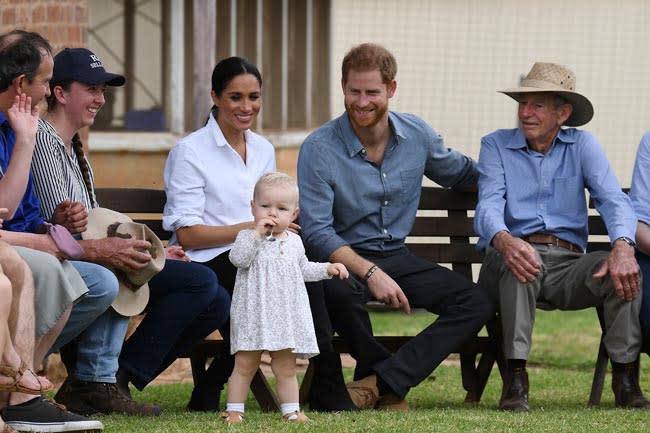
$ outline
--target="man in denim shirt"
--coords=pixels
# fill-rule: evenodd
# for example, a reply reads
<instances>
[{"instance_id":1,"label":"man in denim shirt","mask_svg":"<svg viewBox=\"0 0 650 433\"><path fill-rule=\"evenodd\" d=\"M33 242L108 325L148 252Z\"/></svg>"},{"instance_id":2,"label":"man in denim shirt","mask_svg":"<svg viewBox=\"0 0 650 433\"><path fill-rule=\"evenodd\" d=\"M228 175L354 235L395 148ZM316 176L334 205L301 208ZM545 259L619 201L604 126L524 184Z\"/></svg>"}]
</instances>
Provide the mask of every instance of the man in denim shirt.
<instances>
[{"instance_id":1,"label":"man in denim shirt","mask_svg":"<svg viewBox=\"0 0 650 433\"><path fill-rule=\"evenodd\" d=\"M410 254L403 243L415 220L424 175L443 186L464 189L476 187L477 175L474 160L444 147L442 137L416 116L388 111L388 101L396 91L396 61L385 48L372 44L363 44L352 49L342 61L342 83L346 113L321 127L307 138L301 148L298 164L302 234L310 255L316 260L341 262L352 272L351 278L346 281L327 280L319 289L314 285L309 289L317 336L321 353L315 360L316 369L309 398L311 408L318 410L351 410L362 408L405 410L408 406L404 399L410 388L420 383L453 351L474 335L494 313L494 307L485 291L459 274ZM413 307L424 308L440 316L436 321L411 340L392 356L374 337L364 304L370 297L408 312ZM339 356L333 352L331 344L333 329L346 340L357 363L355 381L343 387Z\"/></svg>"},{"instance_id":2,"label":"man in denim shirt","mask_svg":"<svg viewBox=\"0 0 650 433\"><path fill-rule=\"evenodd\" d=\"M604 309L606 330L604 342L613 366L612 386L617 407L650 408L638 385L638 354L642 342L638 316L641 302L639 267L634 256L634 240L636 221L629 199L623 192L596 138L588 132L563 126L580 126L590 121L593 115L593 107L587 98L575 91L575 75L566 67L550 63L536 63L522 83L522 87L501 91L518 101L519 128L495 131L482 139L479 161L479 199L474 226L480 237L479 248L488 248L478 283L499 290L505 356L508 361L508 373L499 405L502 410L529 411L526 363L529 354L537 300L543 300L560 309L572 310L601 305ZM584 254L588 235L588 216L584 188L587 188L606 224L612 243L612 251Z\"/></svg>"}]
</instances>

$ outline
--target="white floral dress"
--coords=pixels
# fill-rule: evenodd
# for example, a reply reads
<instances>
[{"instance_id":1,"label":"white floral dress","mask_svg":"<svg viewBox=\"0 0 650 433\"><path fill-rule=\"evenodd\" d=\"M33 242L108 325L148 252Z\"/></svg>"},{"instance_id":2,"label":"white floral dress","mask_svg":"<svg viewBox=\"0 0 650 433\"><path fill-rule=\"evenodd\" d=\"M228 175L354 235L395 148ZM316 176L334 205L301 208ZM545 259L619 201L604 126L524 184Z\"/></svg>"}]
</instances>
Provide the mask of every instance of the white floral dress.
<instances>
[{"instance_id":1,"label":"white floral dress","mask_svg":"<svg viewBox=\"0 0 650 433\"><path fill-rule=\"evenodd\" d=\"M299 236L287 231L284 236L273 241L256 238L253 230L243 230L238 235L229 255L230 261L238 268L231 306L231 352L263 350L274 351L290 349L299 357L305 359L319 354L309 302L304 282L330 278L327 273L328 263L309 262L306 257L304 247Z\"/></svg>"}]
</instances>

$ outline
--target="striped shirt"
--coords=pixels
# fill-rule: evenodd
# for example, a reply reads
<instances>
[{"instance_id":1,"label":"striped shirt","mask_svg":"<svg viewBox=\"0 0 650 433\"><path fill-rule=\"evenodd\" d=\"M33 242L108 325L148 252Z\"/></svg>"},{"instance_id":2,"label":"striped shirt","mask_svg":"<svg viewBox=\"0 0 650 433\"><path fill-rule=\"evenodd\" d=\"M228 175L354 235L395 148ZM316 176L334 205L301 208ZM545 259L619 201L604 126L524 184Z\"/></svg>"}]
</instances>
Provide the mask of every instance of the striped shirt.
<instances>
[{"instance_id":1,"label":"striped shirt","mask_svg":"<svg viewBox=\"0 0 650 433\"><path fill-rule=\"evenodd\" d=\"M36 139L36 143L31 168L36 192L41 202L41 214L45 220L50 220L57 205L67 199L81 202L88 211L92 207L89 193L86 187L76 154L68 151L61 138L52 125L43 119L39 119L39 124ZM94 180L92 169L88 163L90 174L91 184L94 185ZM90 192L94 195L94 191Z\"/></svg>"}]
</instances>

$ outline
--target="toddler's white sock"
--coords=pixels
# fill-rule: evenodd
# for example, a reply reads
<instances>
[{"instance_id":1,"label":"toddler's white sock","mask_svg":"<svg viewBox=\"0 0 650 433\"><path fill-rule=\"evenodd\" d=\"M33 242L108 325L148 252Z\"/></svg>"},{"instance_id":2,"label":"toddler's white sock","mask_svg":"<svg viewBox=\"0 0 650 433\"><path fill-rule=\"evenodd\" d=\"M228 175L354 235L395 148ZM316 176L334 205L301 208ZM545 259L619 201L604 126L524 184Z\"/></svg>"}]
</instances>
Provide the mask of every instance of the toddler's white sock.
<instances>
[{"instance_id":1,"label":"toddler's white sock","mask_svg":"<svg viewBox=\"0 0 650 433\"><path fill-rule=\"evenodd\" d=\"M233 411L236 412L244 413L244 409L245 405L244 403L232 403L228 402L226 407L226 411L229 412Z\"/></svg>"}]
</instances>

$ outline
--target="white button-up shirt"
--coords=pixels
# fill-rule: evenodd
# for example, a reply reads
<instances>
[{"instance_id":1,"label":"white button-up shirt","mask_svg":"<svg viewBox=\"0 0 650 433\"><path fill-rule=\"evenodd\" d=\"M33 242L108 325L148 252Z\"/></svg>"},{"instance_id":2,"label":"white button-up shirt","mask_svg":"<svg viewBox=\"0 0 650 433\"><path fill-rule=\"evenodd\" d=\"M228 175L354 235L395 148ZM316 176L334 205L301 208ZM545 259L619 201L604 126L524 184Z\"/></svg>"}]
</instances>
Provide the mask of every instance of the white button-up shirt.
<instances>
[{"instance_id":1,"label":"white button-up shirt","mask_svg":"<svg viewBox=\"0 0 650 433\"><path fill-rule=\"evenodd\" d=\"M270 142L261 136L249 130L245 131L246 149L246 163L226 140L215 119L211 114L206 126L181 139L170 151L164 168L164 181L167 198L163 218L163 228L172 231L195 225L225 226L253 220L250 203L253 197L254 185L261 175L276 169L274 148ZM232 244L217 247L187 250L186 252L193 261L206 262L231 248ZM177 243L175 234L170 241L171 245Z\"/></svg>"}]
</instances>

